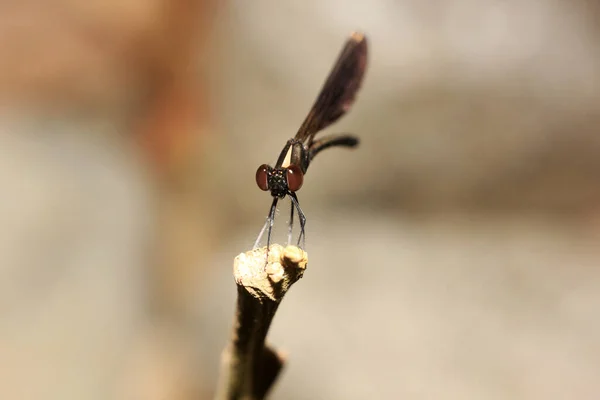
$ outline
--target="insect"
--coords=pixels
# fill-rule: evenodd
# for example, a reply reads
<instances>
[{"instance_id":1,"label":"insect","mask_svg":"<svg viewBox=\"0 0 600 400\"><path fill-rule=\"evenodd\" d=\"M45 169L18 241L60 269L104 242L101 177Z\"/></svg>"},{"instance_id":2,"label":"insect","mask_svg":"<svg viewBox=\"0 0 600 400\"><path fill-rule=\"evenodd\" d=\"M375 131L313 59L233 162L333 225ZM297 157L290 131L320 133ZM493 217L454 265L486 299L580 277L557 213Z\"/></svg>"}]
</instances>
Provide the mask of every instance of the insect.
<instances>
[{"instance_id":1,"label":"insect","mask_svg":"<svg viewBox=\"0 0 600 400\"><path fill-rule=\"evenodd\" d=\"M288 230L288 245L291 241L294 215L294 210L297 209L300 226L300 233L298 239L298 246L305 247L305 230L306 218L300 206L296 193L303 185L304 177L311 162L318 153L327 148L339 146L351 148L356 147L359 142L357 137L347 134L334 134L315 140L316 134L336 121L348 112L354 102L366 69L367 57L367 39L362 33L355 32L350 35L311 109L295 136L287 141L280 154L274 167L264 164L258 167L255 178L259 188L264 191L270 191L273 199L267 219L256 240L254 247L256 249L264 233L267 228L267 249L269 248L278 200L289 196L292 204Z\"/></svg>"}]
</instances>

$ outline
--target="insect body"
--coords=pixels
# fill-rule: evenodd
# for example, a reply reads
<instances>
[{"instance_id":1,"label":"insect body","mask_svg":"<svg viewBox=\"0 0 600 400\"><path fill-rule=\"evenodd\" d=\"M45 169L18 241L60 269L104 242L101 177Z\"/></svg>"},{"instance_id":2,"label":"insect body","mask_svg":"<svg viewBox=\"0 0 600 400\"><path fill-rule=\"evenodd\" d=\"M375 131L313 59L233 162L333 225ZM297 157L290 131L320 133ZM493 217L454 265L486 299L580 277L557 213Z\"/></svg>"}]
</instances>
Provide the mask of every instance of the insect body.
<instances>
[{"instance_id":1,"label":"insect body","mask_svg":"<svg viewBox=\"0 0 600 400\"><path fill-rule=\"evenodd\" d=\"M271 234L278 200L289 196L292 203L289 227L288 242L291 242L294 213L294 208L298 212L300 227L298 245L304 247L306 218L300 207L296 193L303 186L304 176L313 158L324 149L337 146L356 147L359 142L357 137L347 134L329 135L315 141L316 134L336 121L350 109L355 100L357 92L361 85L366 68L367 56L367 41L362 33L353 33L347 41L314 104L295 136L287 141L274 167L264 164L256 170L256 183L261 190L270 191L273 201L266 221L255 243L256 249L267 227L267 249L270 244Z\"/></svg>"}]
</instances>

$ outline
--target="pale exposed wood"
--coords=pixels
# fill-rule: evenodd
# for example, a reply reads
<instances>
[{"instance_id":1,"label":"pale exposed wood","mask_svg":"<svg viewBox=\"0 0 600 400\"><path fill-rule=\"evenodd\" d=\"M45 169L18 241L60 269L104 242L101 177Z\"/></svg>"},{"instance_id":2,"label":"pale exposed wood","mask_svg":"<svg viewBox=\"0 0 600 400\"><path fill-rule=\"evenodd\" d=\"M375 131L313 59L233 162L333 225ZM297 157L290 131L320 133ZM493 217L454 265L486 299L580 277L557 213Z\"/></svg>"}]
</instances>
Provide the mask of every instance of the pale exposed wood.
<instances>
[{"instance_id":1,"label":"pale exposed wood","mask_svg":"<svg viewBox=\"0 0 600 400\"><path fill-rule=\"evenodd\" d=\"M234 261L234 276L238 291L238 295L232 339L223 353L219 387L215 398L219 400L226 399L263 399L276 379L286 359L281 353L266 345L265 339L280 302L293 284L302 277L307 265L308 257L306 252L294 246L283 247L275 243L270 248L267 261L266 247L239 254Z\"/></svg>"}]
</instances>

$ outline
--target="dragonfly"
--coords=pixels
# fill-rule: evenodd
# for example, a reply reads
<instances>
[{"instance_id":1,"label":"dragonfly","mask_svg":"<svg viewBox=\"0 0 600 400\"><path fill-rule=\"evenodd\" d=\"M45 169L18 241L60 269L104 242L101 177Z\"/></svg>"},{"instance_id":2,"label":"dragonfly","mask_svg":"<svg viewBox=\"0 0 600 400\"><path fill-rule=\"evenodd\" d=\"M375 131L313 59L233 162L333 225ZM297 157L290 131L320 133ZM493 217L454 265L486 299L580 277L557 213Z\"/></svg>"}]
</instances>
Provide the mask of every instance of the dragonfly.
<instances>
[{"instance_id":1,"label":"dragonfly","mask_svg":"<svg viewBox=\"0 0 600 400\"><path fill-rule=\"evenodd\" d=\"M273 199L267 218L254 244L254 248L258 247L263 235L267 230L267 252L270 245L272 232L278 201L288 196L291 201L291 210L288 228L288 245L292 240L294 211L297 210L300 227L297 246L305 249L305 232L306 218L300 206L296 192L303 186L304 177L310 164L316 155L327 148L336 147L355 148L359 143L358 138L350 134L331 134L315 140L316 135L348 112L355 101L357 93L361 86L367 63L367 41L364 33L354 32L348 38L312 107L295 136L287 141L273 167L265 163L258 167L255 177L257 185L262 191L269 191Z\"/></svg>"}]
</instances>

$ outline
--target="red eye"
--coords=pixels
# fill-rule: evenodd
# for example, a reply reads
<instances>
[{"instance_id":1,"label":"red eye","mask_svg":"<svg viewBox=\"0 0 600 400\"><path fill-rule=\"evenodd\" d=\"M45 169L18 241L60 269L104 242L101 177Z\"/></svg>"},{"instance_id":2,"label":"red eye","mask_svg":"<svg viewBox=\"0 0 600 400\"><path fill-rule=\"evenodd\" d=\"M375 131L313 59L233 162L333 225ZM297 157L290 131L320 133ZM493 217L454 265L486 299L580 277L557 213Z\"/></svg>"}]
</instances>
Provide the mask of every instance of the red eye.
<instances>
[{"instance_id":1,"label":"red eye","mask_svg":"<svg viewBox=\"0 0 600 400\"><path fill-rule=\"evenodd\" d=\"M303 183L303 174L299 166L294 165L290 165L286 170L286 176L288 189L293 192L295 192L301 188Z\"/></svg>"},{"instance_id":2,"label":"red eye","mask_svg":"<svg viewBox=\"0 0 600 400\"><path fill-rule=\"evenodd\" d=\"M261 190L265 191L269 190L268 179L268 173L270 169L269 165L263 164L257 169L256 174L256 182L258 186Z\"/></svg>"}]
</instances>

